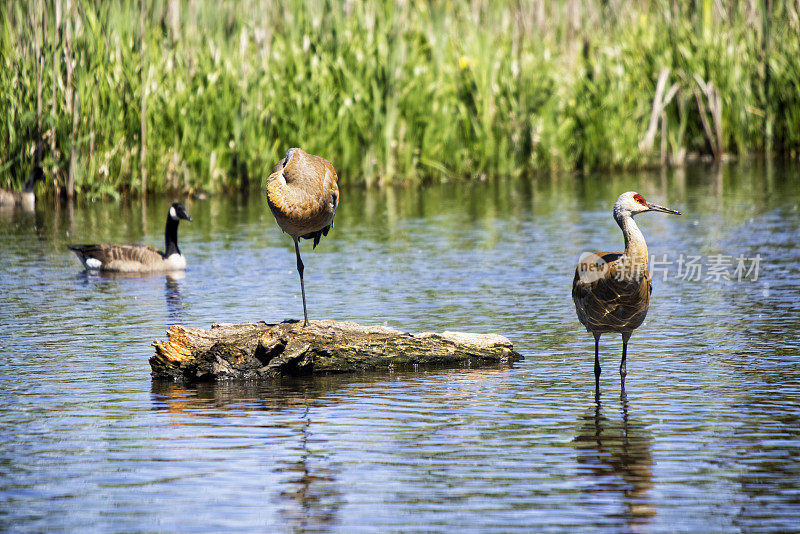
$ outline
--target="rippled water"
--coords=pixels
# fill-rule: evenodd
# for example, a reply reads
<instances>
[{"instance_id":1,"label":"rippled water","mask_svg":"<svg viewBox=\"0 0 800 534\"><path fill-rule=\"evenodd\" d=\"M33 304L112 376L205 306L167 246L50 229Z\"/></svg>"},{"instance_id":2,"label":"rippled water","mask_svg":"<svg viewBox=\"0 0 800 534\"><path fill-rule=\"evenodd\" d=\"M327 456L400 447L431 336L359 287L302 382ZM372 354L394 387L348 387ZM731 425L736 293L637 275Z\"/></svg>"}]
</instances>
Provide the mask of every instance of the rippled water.
<instances>
[{"instance_id":1,"label":"rippled water","mask_svg":"<svg viewBox=\"0 0 800 534\"><path fill-rule=\"evenodd\" d=\"M272 383L176 384L150 381L150 343L174 323L205 327L216 321L278 321L303 314L291 240L281 233L257 195L184 202L195 221L180 226L180 245L190 264L184 277L114 278L86 275L65 244L81 242L144 242L162 246L163 223L171 197L134 205L96 204L69 209L41 202L34 214L0 210L0 530L5 531L488 531L787 531L800 526L800 179L800 167L765 163L723 168L694 167L679 173L599 175L466 184L372 192L344 187L335 228L315 251L303 244L310 318L333 318L419 331L452 329L506 334L526 359L509 369L440 371L291 379ZM610 214L614 199L625 190L637 190L652 201L684 211L683 217L644 213L637 219L659 264L648 319L630 340L626 392L621 394L617 368L622 346L618 335L601 339L601 395L594 397L592 337L578 323L569 292L575 264L584 250L620 250L623 239ZM713 256L730 257L733 280L707 280ZM759 254L758 273L738 282L734 272L740 254L747 268ZM703 268L700 281L677 269L694 254Z\"/></svg>"}]
</instances>

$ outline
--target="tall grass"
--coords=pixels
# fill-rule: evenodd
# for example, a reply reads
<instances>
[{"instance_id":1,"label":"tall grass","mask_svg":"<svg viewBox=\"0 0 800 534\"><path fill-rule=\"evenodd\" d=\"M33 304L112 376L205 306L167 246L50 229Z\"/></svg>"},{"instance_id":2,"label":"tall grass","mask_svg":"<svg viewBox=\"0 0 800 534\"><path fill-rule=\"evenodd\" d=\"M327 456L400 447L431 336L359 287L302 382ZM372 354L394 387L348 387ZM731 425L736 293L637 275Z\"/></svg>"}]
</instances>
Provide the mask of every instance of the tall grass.
<instances>
[{"instance_id":1,"label":"tall grass","mask_svg":"<svg viewBox=\"0 0 800 534\"><path fill-rule=\"evenodd\" d=\"M0 185L18 187L39 157L50 179L45 187L66 192L71 166L77 195L93 198L141 192L145 178L147 190L216 191L259 183L289 146L299 146L333 160L344 182L376 184L520 174L555 169L631 167L660 163L681 164L686 154L743 154L772 150L796 155L800 145L800 27L797 4L770 0L719 2L564 0L560 2L500 0L438 2L373 0L200 1L159 0L106 2L85 0L9 0L0 7L0 163ZM650 122L659 74L665 67L672 97L656 114L658 126L651 144L641 143ZM715 93L719 104L718 125L712 111ZM42 94L42 115L37 112L38 92Z\"/></svg>"}]
</instances>

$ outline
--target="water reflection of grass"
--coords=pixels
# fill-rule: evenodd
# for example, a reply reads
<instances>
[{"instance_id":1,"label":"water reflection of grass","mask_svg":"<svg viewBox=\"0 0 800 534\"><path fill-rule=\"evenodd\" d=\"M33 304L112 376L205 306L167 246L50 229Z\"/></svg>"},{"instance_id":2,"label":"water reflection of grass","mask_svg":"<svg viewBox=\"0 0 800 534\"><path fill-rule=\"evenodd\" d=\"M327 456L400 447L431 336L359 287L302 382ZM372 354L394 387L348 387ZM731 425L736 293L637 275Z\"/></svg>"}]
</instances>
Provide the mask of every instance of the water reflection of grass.
<instances>
[{"instance_id":1,"label":"water reflection of grass","mask_svg":"<svg viewBox=\"0 0 800 534\"><path fill-rule=\"evenodd\" d=\"M768 149L797 150L799 128L796 57L800 51L796 5L775 1L771 17L751 2L648 3L487 1L440 3L370 1L365 4L299 0L275 3L182 1L146 2L142 19L138 2L27 2L16 0L2 5L0 96L5 118L0 134L6 152L0 156L0 185L20 185L33 163L37 133L37 93L41 94L44 165L57 170L55 184L64 185L73 141L77 150L76 185L79 193L97 197L142 188L140 161L144 160L149 189L218 190L261 179L288 146L299 145L333 159L346 183L408 182L494 175L517 175L540 169L623 167L645 163L662 150L670 160L681 160L686 151L709 153L713 147L701 117L697 80L713 83L721 99L721 143L729 153ZM676 89L659 122L653 155L638 147L649 121L660 69L669 68L666 86ZM145 144L140 143L143 108ZM37 56L43 68L37 84Z\"/></svg>"}]
</instances>

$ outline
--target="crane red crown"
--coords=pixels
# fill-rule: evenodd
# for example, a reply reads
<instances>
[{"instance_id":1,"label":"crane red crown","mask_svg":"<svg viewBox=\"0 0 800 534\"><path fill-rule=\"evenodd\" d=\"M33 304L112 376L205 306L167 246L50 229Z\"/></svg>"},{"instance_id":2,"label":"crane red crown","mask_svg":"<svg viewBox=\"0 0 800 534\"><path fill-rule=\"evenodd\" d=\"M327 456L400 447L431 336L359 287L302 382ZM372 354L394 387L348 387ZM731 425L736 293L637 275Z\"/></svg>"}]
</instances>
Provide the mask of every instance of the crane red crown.
<instances>
[{"instance_id":1,"label":"crane red crown","mask_svg":"<svg viewBox=\"0 0 800 534\"><path fill-rule=\"evenodd\" d=\"M639 194L635 194L633 197L634 200L638 203L646 206L646 200Z\"/></svg>"}]
</instances>

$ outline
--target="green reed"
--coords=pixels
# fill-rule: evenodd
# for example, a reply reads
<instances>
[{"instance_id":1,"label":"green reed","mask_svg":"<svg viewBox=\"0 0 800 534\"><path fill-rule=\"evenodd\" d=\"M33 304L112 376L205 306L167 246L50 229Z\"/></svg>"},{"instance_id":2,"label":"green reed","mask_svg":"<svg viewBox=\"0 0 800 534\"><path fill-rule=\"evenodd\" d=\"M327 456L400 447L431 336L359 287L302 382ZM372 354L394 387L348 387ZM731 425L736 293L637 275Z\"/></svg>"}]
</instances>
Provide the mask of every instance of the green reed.
<instances>
[{"instance_id":1,"label":"green reed","mask_svg":"<svg viewBox=\"0 0 800 534\"><path fill-rule=\"evenodd\" d=\"M800 29L796 5L776 1L719 3L701 0L686 8L681 2L515 1L438 2L373 0L367 2L312 0L218 2L162 0L107 2L84 0L9 0L0 7L0 130L0 186L19 187L39 157L49 177L44 189L67 192L71 171L76 195L92 198L141 192L145 167L147 190L216 191L259 184L288 147L299 146L333 160L343 181L371 185L523 174L538 171L681 164L687 155L735 155L771 151L796 155L800 144ZM641 145L651 119L659 73L668 68L664 91L673 93L658 114L651 144Z\"/></svg>"}]
</instances>

